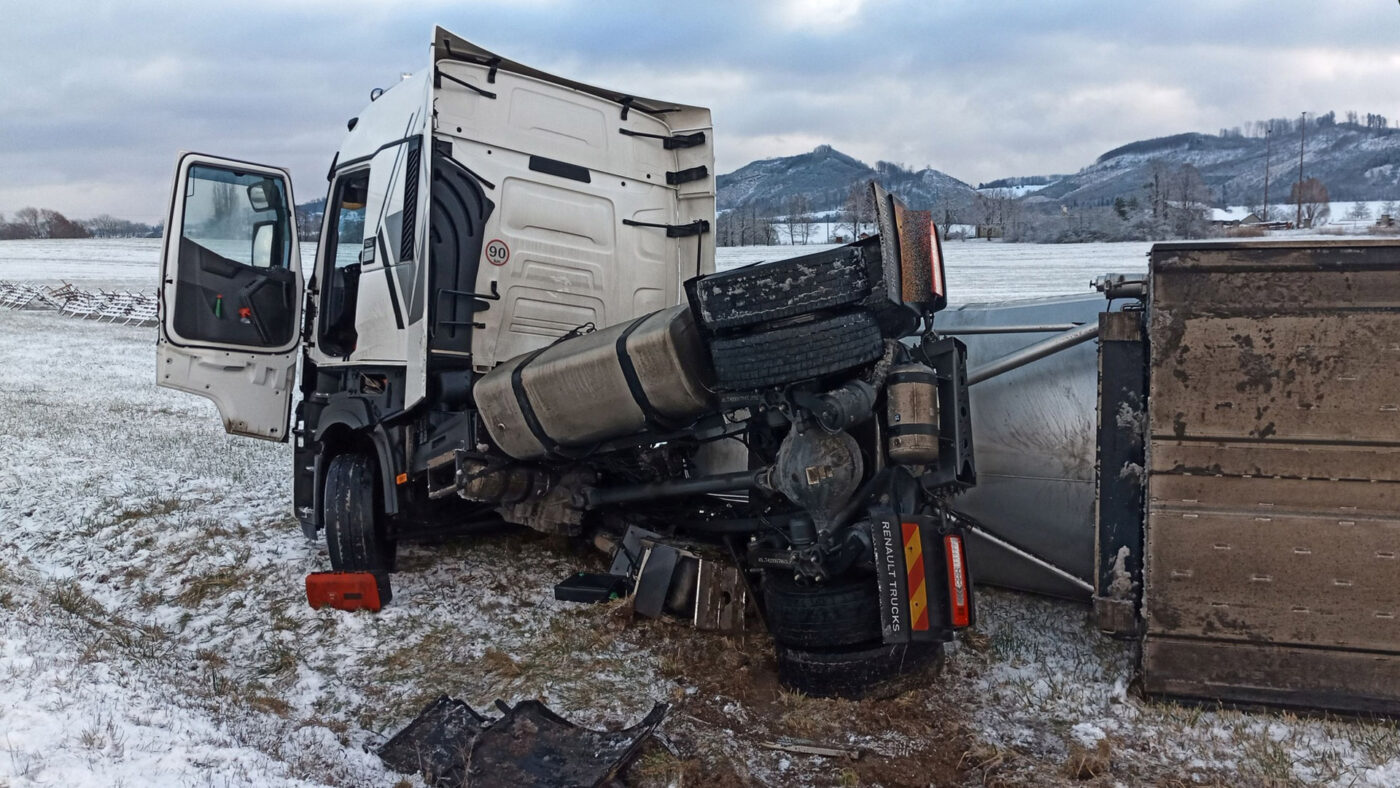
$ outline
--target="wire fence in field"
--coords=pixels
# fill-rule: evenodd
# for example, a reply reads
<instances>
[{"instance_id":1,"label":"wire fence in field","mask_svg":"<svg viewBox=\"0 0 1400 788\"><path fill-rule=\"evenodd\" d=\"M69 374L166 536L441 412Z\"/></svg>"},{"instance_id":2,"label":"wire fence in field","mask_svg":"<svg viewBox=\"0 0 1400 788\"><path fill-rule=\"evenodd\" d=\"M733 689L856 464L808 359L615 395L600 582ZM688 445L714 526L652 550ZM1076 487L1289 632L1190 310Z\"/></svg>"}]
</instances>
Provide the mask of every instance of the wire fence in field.
<instances>
[{"instance_id":1,"label":"wire fence in field","mask_svg":"<svg viewBox=\"0 0 1400 788\"><path fill-rule=\"evenodd\" d=\"M66 282L59 286L44 286L0 280L0 306L21 310L53 311L62 315L117 324L151 326L157 323L157 299L155 293L143 292L96 290L84 290Z\"/></svg>"}]
</instances>

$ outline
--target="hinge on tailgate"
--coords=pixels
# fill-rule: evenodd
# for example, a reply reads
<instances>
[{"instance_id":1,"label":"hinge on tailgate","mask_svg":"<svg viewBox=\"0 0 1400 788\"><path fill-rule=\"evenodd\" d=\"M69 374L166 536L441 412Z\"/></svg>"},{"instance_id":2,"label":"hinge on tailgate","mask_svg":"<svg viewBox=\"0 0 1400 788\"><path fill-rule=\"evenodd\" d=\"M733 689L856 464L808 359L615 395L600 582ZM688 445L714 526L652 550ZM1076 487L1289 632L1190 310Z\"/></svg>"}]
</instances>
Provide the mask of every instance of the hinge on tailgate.
<instances>
[{"instance_id":1,"label":"hinge on tailgate","mask_svg":"<svg viewBox=\"0 0 1400 788\"><path fill-rule=\"evenodd\" d=\"M445 79L469 89L488 99L497 99L496 94L448 74L443 73L438 69L434 69L434 89L440 89L442 80Z\"/></svg>"},{"instance_id":2,"label":"hinge on tailgate","mask_svg":"<svg viewBox=\"0 0 1400 788\"><path fill-rule=\"evenodd\" d=\"M705 179L708 175L708 168L703 165L679 171L666 172L666 180L668 185L679 185L685 183Z\"/></svg>"},{"instance_id":3,"label":"hinge on tailgate","mask_svg":"<svg viewBox=\"0 0 1400 788\"><path fill-rule=\"evenodd\" d=\"M634 131L623 128L618 131L625 136L643 137L662 140L663 148L668 150L695 147L705 144L706 139L705 132L697 132L689 134L668 135L654 134Z\"/></svg>"},{"instance_id":4,"label":"hinge on tailgate","mask_svg":"<svg viewBox=\"0 0 1400 788\"><path fill-rule=\"evenodd\" d=\"M710 223L706 220L697 220L687 224L677 225L672 225L634 221L629 219L623 219L622 224L629 226L660 228L665 229L668 238L676 238L700 235L710 231Z\"/></svg>"}]
</instances>

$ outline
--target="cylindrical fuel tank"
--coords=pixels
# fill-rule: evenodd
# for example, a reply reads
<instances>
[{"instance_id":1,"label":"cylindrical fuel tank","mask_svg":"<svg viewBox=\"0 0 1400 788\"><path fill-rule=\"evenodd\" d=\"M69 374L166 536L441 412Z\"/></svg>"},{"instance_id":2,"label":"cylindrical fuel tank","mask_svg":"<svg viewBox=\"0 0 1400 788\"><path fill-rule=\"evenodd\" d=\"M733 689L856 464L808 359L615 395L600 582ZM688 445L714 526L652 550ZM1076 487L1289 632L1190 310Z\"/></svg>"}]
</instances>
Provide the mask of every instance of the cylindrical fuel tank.
<instances>
[{"instance_id":1,"label":"cylindrical fuel tank","mask_svg":"<svg viewBox=\"0 0 1400 788\"><path fill-rule=\"evenodd\" d=\"M541 350L511 358L481 378L474 388L474 399L491 438L506 454L521 460L541 459L560 447L577 447L634 433L651 423L659 425L689 422L709 409L711 373L708 359L688 306L680 305L624 323L562 341Z\"/></svg>"},{"instance_id":2,"label":"cylindrical fuel tank","mask_svg":"<svg viewBox=\"0 0 1400 788\"><path fill-rule=\"evenodd\" d=\"M934 370L924 364L913 363L893 367L886 380L888 451L891 461L899 464L918 465L936 463L939 457L939 424L937 382Z\"/></svg>"}]
</instances>

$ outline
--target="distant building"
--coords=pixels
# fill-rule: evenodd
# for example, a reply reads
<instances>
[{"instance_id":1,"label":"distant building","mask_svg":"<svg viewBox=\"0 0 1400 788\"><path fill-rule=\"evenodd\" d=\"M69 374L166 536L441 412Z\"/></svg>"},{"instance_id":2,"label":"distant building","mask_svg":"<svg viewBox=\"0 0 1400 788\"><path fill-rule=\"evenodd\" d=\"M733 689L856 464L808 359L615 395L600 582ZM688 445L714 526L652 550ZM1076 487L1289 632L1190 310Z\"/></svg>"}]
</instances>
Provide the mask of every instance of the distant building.
<instances>
[{"instance_id":1,"label":"distant building","mask_svg":"<svg viewBox=\"0 0 1400 788\"><path fill-rule=\"evenodd\" d=\"M1258 225L1265 222L1256 212L1250 212L1240 206L1239 208L1227 209L1215 208L1211 209L1210 222L1214 227L1232 227Z\"/></svg>"}]
</instances>

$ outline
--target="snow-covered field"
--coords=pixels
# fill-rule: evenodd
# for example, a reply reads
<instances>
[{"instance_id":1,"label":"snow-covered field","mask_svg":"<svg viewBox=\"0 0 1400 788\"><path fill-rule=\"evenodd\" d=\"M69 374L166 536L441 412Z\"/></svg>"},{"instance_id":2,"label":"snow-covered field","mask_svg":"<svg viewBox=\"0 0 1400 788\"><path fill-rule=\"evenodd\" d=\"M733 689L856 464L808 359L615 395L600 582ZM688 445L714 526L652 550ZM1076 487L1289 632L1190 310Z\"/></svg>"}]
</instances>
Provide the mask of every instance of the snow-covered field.
<instances>
[{"instance_id":1,"label":"snow-covered field","mask_svg":"<svg viewBox=\"0 0 1400 788\"><path fill-rule=\"evenodd\" d=\"M1031 296L1062 295L1089 292L1089 281L1102 273L1146 271L1149 243L1107 243L1051 245L1017 244L971 240L944 242L950 303L957 304ZM0 280L54 284L65 281L91 289L155 290L161 242L157 239L88 239L68 240L7 241L0 245ZM719 247L715 264L722 269L831 249L835 244ZM315 243L301 244L302 264L309 265L315 254Z\"/></svg>"},{"instance_id":2,"label":"snow-covered field","mask_svg":"<svg viewBox=\"0 0 1400 788\"><path fill-rule=\"evenodd\" d=\"M1146 703L1132 690L1133 647L1096 634L1083 606L988 590L980 598L980 624L924 688L885 702L816 701L777 690L766 637L721 638L665 623L628 621L620 609L553 602L551 586L573 570L595 567L598 559L541 536L512 532L403 549L393 604L377 615L313 611L304 604L304 574L329 567L323 545L306 543L290 513L289 447L224 436L212 403L153 386L153 331L0 309L0 631L0 785L395 785L399 780L367 752L439 694L453 694L477 705L539 697L578 722L599 727L633 724L658 700L674 704L664 730L678 755L654 746L628 773L633 784L907 785L912 784L1058 784L1089 776L1094 784L1400 785L1400 731L1391 723ZM1099 272L1145 270L1146 243L1040 247L968 241L945 246L954 302L1084 291ZM152 290L158 241L0 242L0 279ZM861 760L838 761L759 749L754 741L787 735L860 747ZM725 251L726 266L808 250L784 248Z\"/></svg>"}]
</instances>

